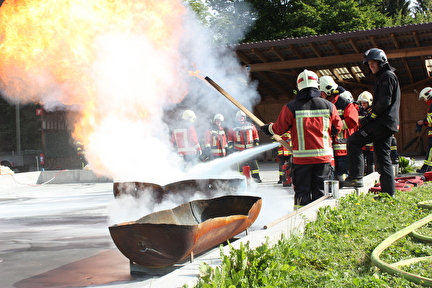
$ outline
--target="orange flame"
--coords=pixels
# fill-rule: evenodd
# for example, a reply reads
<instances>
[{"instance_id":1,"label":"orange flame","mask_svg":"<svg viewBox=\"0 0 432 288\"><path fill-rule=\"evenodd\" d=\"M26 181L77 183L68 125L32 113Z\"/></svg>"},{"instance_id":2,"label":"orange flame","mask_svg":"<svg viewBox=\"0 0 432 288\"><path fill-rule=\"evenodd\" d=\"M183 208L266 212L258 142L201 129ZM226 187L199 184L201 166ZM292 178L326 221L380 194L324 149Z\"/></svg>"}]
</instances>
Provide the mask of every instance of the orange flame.
<instances>
[{"instance_id":1,"label":"orange flame","mask_svg":"<svg viewBox=\"0 0 432 288\"><path fill-rule=\"evenodd\" d=\"M170 58L166 63L173 62L172 67L180 67L180 57L173 51L177 51L182 31L181 17L186 11L180 0L60 0L5 0L0 9L0 86L8 97L24 102L29 101L45 103L53 98L67 105L79 105L81 109L79 119L75 124L73 135L75 139L87 144L89 138L100 121L105 117L106 110L100 110L100 88L94 78L94 66L98 58L97 38L107 33L116 34L139 35L151 43L153 49ZM109 113L118 113L119 117L146 118L151 112L145 100L127 100L128 95L122 95L133 109L113 108ZM170 91L171 87L163 87L164 81L162 75L155 86L159 86L159 93L165 96L169 102L176 103L180 102L186 93L177 93L174 97ZM165 73L167 78L174 79L176 71L168 71L160 69L159 73ZM140 55L151 61L154 55ZM105 101L110 101L109 97L103 96ZM147 93L142 91L145 99ZM156 71L148 71L150 75ZM114 102L113 107L119 106Z\"/></svg>"},{"instance_id":2,"label":"orange flame","mask_svg":"<svg viewBox=\"0 0 432 288\"><path fill-rule=\"evenodd\" d=\"M193 71L188 71L189 75L193 77L196 77L200 79L205 81L205 78L201 75L199 74L201 73L200 70L197 70Z\"/></svg>"}]
</instances>

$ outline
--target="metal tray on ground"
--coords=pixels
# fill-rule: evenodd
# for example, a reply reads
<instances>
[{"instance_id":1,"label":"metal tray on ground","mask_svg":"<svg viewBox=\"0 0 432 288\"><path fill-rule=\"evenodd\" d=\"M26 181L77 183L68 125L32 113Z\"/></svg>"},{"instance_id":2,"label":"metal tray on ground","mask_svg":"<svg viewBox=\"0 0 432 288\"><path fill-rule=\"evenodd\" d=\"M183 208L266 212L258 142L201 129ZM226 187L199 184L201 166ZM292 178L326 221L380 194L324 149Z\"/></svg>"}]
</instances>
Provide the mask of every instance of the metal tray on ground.
<instances>
[{"instance_id":1,"label":"metal tray on ground","mask_svg":"<svg viewBox=\"0 0 432 288\"><path fill-rule=\"evenodd\" d=\"M117 248L130 260L145 267L154 268L166 267L184 260L192 255L197 255L230 239L250 227L257 218L261 209L262 201L261 197L230 195L209 199L192 201L168 210L164 210L149 214L135 221L117 224L109 227L110 234Z\"/></svg>"}]
</instances>

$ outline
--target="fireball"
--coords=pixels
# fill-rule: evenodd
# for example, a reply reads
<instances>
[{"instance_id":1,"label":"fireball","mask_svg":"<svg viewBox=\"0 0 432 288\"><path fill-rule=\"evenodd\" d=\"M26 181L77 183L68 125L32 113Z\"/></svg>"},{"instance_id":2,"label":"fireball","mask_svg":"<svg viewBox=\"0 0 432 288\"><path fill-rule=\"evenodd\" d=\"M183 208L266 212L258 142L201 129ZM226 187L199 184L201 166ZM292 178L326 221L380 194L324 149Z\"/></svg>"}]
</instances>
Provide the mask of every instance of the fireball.
<instances>
[{"instance_id":1,"label":"fireball","mask_svg":"<svg viewBox=\"0 0 432 288\"><path fill-rule=\"evenodd\" d=\"M183 19L186 9L178 0L22 0L5 0L0 9L0 88L8 99L44 104L46 110L59 105L71 106L79 115L73 121L72 136L85 145L90 163L96 172L110 176L119 172L113 167L131 159L118 160L115 165L112 160L112 151L120 149L133 149L140 145L142 150L145 142L156 142L157 134L164 128L155 128L154 123L161 124L160 115L165 103L179 103L187 93L187 88L182 76L182 58L179 47L183 32ZM142 133L151 137L153 141L146 141L146 137L129 134L129 128L141 129Z\"/></svg>"}]
</instances>

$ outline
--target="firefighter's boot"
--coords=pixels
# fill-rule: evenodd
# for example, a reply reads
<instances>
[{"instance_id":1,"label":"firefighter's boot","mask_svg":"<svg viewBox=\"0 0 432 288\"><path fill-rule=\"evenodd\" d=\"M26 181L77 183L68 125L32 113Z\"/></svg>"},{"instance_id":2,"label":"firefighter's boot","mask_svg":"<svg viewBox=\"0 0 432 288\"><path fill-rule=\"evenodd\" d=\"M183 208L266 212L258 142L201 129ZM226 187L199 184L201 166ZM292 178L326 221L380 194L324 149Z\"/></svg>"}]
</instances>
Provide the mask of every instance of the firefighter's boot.
<instances>
[{"instance_id":1,"label":"firefighter's boot","mask_svg":"<svg viewBox=\"0 0 432 288\"><path fill-rule=\"evenodd\" d=\"M417 169L416 172L419 173L423 174L428 171L428 165L424 164L423 165L420 169Z\"/></svg>"},{"instance_id":2,"label":"firefighter's boot","mask_svg":"<svg viewBox=\"0 0 432 288\"><path fill-rule=\"evenodd\" d=\"M277 184L281 184L284 183L284 177L285 179L284 175L279 175L279 182L278 180Z\"/></svg>"},{"instance_id":3,"label":"firefighter's boot","mask_svg":"<svg viewBox=\"0 0 432 288\"><path fill-rule=\"evenodd\" d=\"M283 187L288 187L292 186L291 170L292 170L290 165L288 164L286 164L282 166L284 172Z\"/></svg>"}]
</instances>

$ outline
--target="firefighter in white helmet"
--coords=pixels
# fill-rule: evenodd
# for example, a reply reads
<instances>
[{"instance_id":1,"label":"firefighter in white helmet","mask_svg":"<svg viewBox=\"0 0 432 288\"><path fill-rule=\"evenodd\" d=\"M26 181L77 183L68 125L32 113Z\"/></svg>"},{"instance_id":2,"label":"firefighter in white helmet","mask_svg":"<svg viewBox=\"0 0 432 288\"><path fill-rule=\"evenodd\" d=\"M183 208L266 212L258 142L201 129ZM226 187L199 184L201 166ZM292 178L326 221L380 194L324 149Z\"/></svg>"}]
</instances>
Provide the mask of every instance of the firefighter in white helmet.
<instances>
[{"instance_id":1,"label":"firefighter in white helmet","mask_svg":"<svg viewBox=\"0 0 432 288\"><path fill-rule=\"evenodd\" d=\"M257 128L250 122L246 121L246 115L243 111L239 110L236 114L236 120L232 127L229 129L228 136L228 148L230 152L236 152L241 151L259 146L259 136ZM241 163L238 163L239 172L243 173L243 166L249 166L250 168L251 176L255 182L260 183L263 181L260 179L259 166L256 157L253 157Z\"/></svg>"},{"instance_id":2,"label":"firefighter in white helmet","mask_svg":"<svg viewBox=\"0 0 432 288\"><path fill-rule=\"evenodd\" d=\"M346 99L351 103L355 102L354 101L354 99L351 92L347 90L344 90L346 91L340 93L340 96Z\"/></svg>"},{"instance_id":3,"label":"firefighter in white helmet","mask_svg":"<svg viewBox=\"0 0 432 288\"><path fill-rule=\"evenodd\" d=\"M224 157L227 155L228 144L227 143L227 136L224 127L221 125L224 120L224 116L219 113L214 115L213 119L212 124L209 129L206 130L204 140L204 153L207 158L212 160L212 159Z\"/></svg>"},{"instance_id":4,"label":"firefighter in white helmet","mask_svg":"<svg viewBox=\"0 0 432 288\"><path fill-rule=\"evenodd\" d=\"M259 128L267 135L271 135L276 134L281 135L288 131L291 131L291 141L293 149L293 166L292 178L295 194L295 205L306 205L318 199L324 195L324 180L330 179L331 175L331 163L333 156L333 150L331 144L331 136L335 135L341 131L343 124L339 116L336 108L334 104L321 98L318 88L318 76L313 71L305 70L297 76L297 86L299 91L294 100L284 105L275 123L266 124Z\"/></svg>"},{"instance_id":5,"label":"firefighter in white helmet","mask_svg":"<svg viewBox=\"0 0 432 288\"><path fill-rule=\"evenodd\" d=\"M358 109L352 102L341 96L341 93L346 93L347 91L342 87L337 84L331 76L326 75L319 78L319 89L321 92L321 97L333 103L336 107L343 124L343 128L338 135L334 136L332 140L334 155L334 166L335 164L334 177L336 180L343 181L347 177L348 171L347 143L347 138L353 134L358 128Z\"/></svg>"},{"instance_id":6,"label":"firefighter in white helmet","mask_svg":"<svg viewBox=\"0 0 432 288\"><path fill-rule=\"evenodd\" d=\"M426 153L426 157L423 164L421 168L415 171L422 174L426 172L432 171L432 115L432 87L427 87L422 89L419 95L419 100L423 100L429 107L427 113L426 118L421 120L417 120L417 125L426 126L428 130L428 148Z\"/></svg>"},{"instance_id":7,"label":"firefighter in white helmet","mask_svg":"<svg viewBox=\"0 0 432 288\"><path fill-rule=\"evenodd\" d=\"M373 97L371 93L367 91L364 91L358 95L357 101L359 105L359 118L360 120L367 115L371 113L372 109ZM365 161L365 171L364 171L366 175L376 171L374 161L374 150L373 143L368 143L362 148Z\"/></svg>"},{"instance_id":8,"label":"firefighter in white helmet","mask_svg":"<svg viewBox=\"0 0 432 288\"><path fill-rule=\"evenodd\" d=\"M171 138L171 143L175 148L180 156L182 156L185 162L185 167L192 166L198 162L199 156L201 156L202 152L198 139L194 124L196 117L195 113L191 110L185 110L182 114L181 119L178 123L178 126L173 130Z\"/></svg>"}]
</instances>

